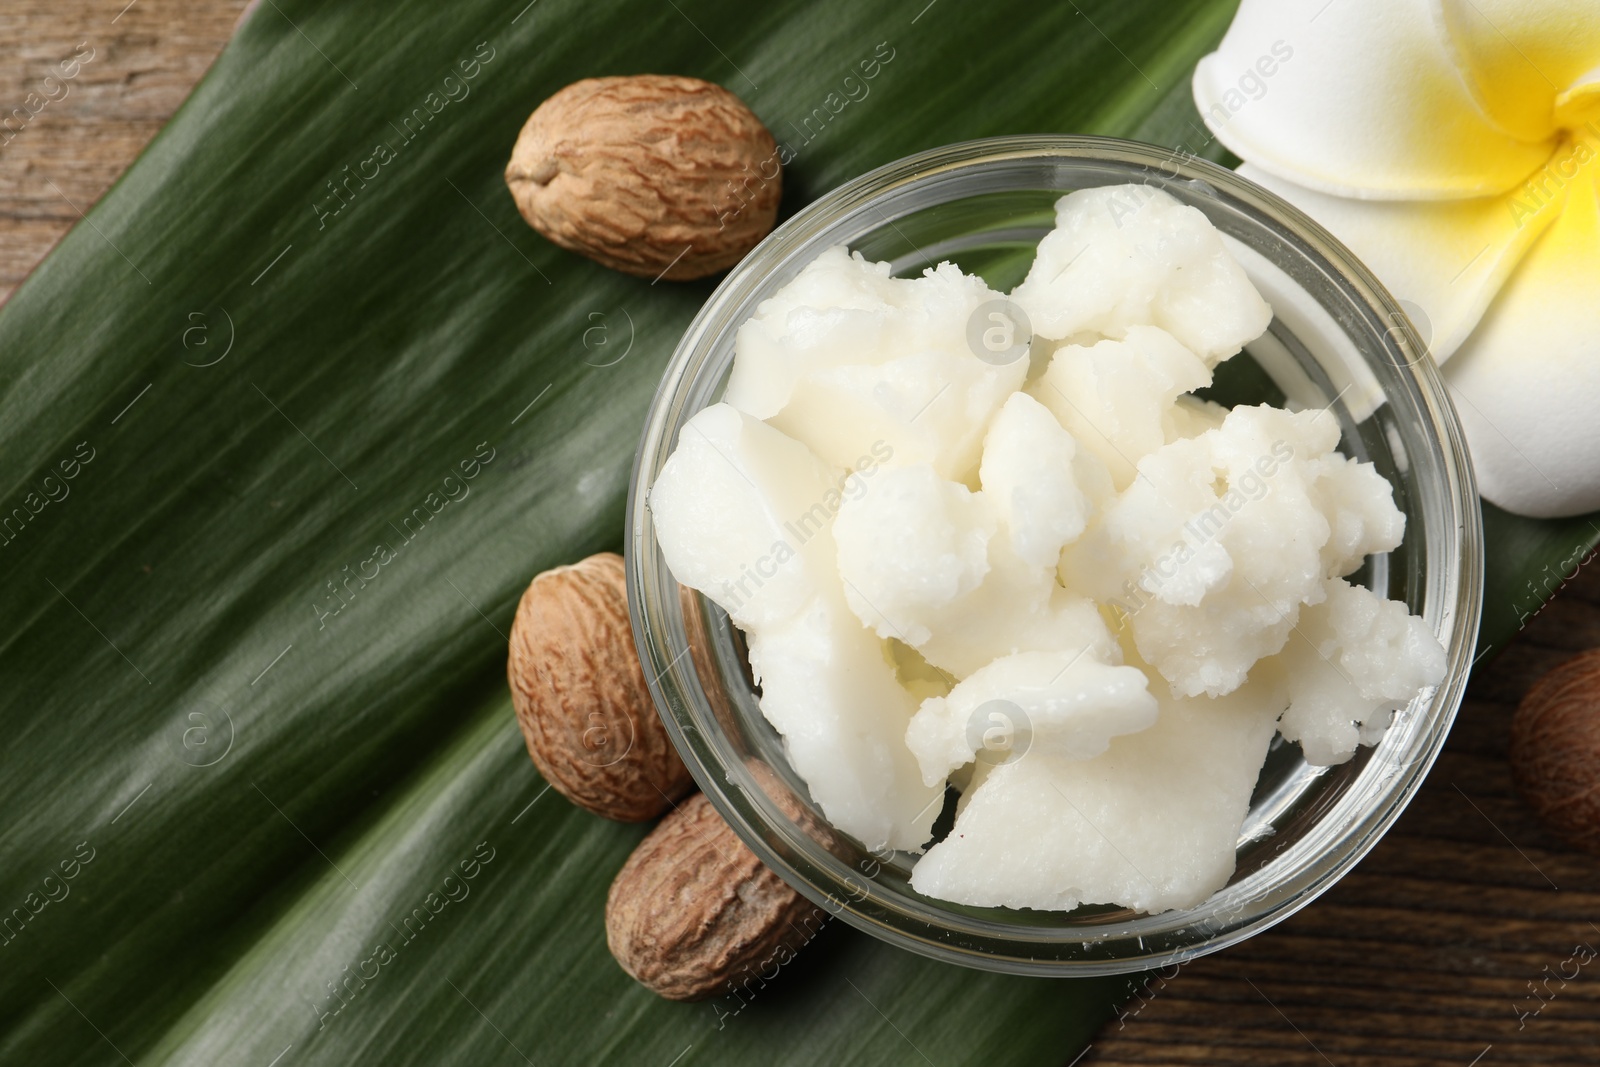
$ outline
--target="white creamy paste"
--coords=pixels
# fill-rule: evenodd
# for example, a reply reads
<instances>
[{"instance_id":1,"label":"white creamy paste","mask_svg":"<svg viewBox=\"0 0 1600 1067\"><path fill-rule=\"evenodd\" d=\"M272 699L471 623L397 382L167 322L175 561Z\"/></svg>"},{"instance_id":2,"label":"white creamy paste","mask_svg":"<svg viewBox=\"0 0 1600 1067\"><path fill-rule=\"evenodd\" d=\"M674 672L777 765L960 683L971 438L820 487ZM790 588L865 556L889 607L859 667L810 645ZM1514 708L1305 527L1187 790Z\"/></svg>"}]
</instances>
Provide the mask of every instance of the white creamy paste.
<instances>
[{"instance_id":1,"label":"white creamy paste","mask_svg":"<svg viewBox=\"0 0 1600 1067\"><path fill-rule=\"evenodd\" d=\"M1308 762L1331 766L1380 739L1394 712L1444 677L1444 653L1431 631L1404 606L1342 581L1370 555L1398 547L1406 525L1381 474L1338 453L1339 421L1330 413L1253 405L1226 410L1190 395L1211 383L1213 367L1262 335L1273 315L1235 253L1202 213L1153 188L1127 185L1064 195L1027 278L1008 298L947 262L907 279L840 247L825 251L740 327L726 399L689 420L650 494L657 536L672 574L719 604L747 634L763 711L827 819L866 846L921 851L911 883L922 894L965 904L1058 910L1102 902L1150 912L1196 905L1227 883L1252 790L1275 732L1300 745ZM954 830L929 846L947 781L963 789ZM1032 327L1031 346L1010 352L1007 307L1021 307Z\"/></svg>"}]
</instances>

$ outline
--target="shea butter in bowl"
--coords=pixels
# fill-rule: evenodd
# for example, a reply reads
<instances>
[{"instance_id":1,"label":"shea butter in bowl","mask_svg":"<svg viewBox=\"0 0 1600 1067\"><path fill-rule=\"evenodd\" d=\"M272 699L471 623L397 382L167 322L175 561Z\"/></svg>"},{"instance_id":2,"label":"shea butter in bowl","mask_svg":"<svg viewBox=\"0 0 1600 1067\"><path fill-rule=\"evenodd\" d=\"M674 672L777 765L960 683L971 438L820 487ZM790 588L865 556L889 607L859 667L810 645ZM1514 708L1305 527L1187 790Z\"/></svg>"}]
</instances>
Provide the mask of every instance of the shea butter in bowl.
<instances>
[{"instance_id":1,"label":"shea butter in bowl","mask_svg":"<svg viewBox=\"0 0 1600 1067\"><path fill-rule=\"evenodd\" d=\"M1466 685L1481 603L1481 519L1459 425L1436 369L1394 298L1330 235L1285 202L1218 166L1127 141L1055 136L981 140L915 155L843 185L782 225L730 273L685 333L650 410L630 489L627 569L634 634L657 707L700 788L759 857L815 903L885 941L952 963L1019 974L1086 975L1139 971L1215 951L1280 921L1327 889L1370 849L1408 803L1440 749ZM1349 717L1357 691L1372 707Z\"/></svg>"}]
</instances>

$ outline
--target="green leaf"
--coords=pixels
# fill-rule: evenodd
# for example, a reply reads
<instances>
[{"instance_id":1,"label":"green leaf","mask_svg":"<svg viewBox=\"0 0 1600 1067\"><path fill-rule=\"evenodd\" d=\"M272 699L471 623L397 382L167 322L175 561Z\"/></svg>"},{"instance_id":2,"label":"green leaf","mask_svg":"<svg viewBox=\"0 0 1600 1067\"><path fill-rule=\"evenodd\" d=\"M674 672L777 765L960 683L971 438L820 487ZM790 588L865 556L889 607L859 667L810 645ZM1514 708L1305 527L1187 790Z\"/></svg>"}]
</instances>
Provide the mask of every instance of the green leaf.
<instances>
[{"instance_id":1,"label":"green leaf","mask_svg":"<svg viewBox=\"0 0 1600 1067\"><path fill-rule=\"evenodd\" d=\"M336 856L220 981L174 1025L149 1060L202 1067L221 1062L265 1063L291 1045L295 1063L516 1063L518 1051L535 1062L640 1063L699 1062L795 1064L918 1062L917 1051L945 1057L954 1048L1001 1063L1050 1063L1100 1020L1115 984L1101 983L1098 998L1059 984L964 972L885 948L833 921L781 975L751 975L735 994L697 1005L666 1004L629 979L606 955L602 905L608 884L645 828L602 825L532 780L507 700L498 697L481 708L464 734L386 804L380 820ZM489 856L470 879L461 864ZM352 976L339 995L324 987Z\"/></svg>"},{"instance_id":2,"label":"green leaf","mask_svg":"<svg viewBox=\"0 0 1600 1067\"><path fill-rule=\"evenodd\" d=\"M6 546L0 634L9 735L0 795L13 819L0 852L0 900L23 906L81 841L95 857L0 948L0 1061L57 1063L271 1061L293 1062L515 1062L507 1038L538 1062L668 1061L693 1044L684 1061L878 1062L929 1055L1027 1064L1071 1058L1121 986L1000 979L930 963L837 927L720 1031L714 1007L664 1004L633 986L607 956L601 933L604 888L641 831L600 822L551 795L511 822L540 789L503 700L504 635L519 591L536 571L618 543L627 475L647 401L678 335L713 285L662 285L621 277L551 247L519 221L500 172L525 115L556 88L583 76L656 70L708 76L737 90L798 154L786 174L786 211L868 168L949 140L1027 130L1124 132L1187 105L1187 72L1227 25L1228 3L1149 4L914 8L881 2L752 8L723 0L603 10L581 3L331 6L275 0L258 8L174 121L0 313L0 444L9 460L5 502L20 503L85 442L66 496L26 519ZM479 881L323 1030L311 1005L483 839L499 852ZM848 101L844 78L875 59L868 95Z\"/></svg>"},{"instance_id":3,"label":"green leaf","mask_svg":"<svg viewBox=\"0 0 1600 1067\"><path fill-rule=\"evenodd\" d=\"M606 954L602 918L606 885L644 829L607 824L547 793L522 751L500 675L515 598L536 571L619 543L628 469L647 402L679 334L712 287L627 279L553 248L520 222L499 175L523 118L545 96L580 76L651 71L699 75L732 87L797 153L785 176L787 213L847 178L910 152L975 136L1046 131L1134 135L1222 158L1192 114L1187 75L1232 18L1228 0L992 4L851 2L757 6L720 0L601 7L569 0L344 6L272 0L256 10L169 127L0 311L0 649L7 742L0 759L0 919L0 1063L588 1063L1066 1063L1125 986L1002 978L930 963L833 923L769 986L707 1005L666 1004L633 985ZM345 1007L326 984L377 970ZM874 58L878 70L852 100L843 79ZM481 846L494 852L469 880L460 866ZM1560 542L1516 526L1538 552Z\"/></svg>"},{"instance_id":4,"label":"green leaf","mask_svg":"<svg viewBox=\"0 0 1600 1067\"><path fill-rule=\"evenodd\" d=\"M1600 513L1559 520L1535 520L1513 515L1485 502L1483 506L1486 562L1484 602L1479 642L1480 656L1504 646L1572 578L1600 544Z\"/></svg>"}]
</instances>

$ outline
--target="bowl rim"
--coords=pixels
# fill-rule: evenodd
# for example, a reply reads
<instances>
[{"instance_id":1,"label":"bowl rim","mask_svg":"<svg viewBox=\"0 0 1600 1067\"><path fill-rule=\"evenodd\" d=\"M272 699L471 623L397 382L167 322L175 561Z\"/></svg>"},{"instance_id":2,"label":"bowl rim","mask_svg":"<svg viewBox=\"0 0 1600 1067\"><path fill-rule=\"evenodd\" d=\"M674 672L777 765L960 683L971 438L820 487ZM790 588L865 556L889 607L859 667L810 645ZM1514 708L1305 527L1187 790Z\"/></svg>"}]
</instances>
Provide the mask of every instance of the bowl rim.
<instances>
[{"instance_id":1,"label":"bowl rim","mask_svg":"<svg viewBox=\"0 0 1600 1067\"><path fill-rule=\"evenodd\" d=\"M989 971L1040 976L1085 976L1125 973L1178 963L1227 947L1285 920L1329 889L1369 852L1409 804L1440 751L1462 701L1480 623L1483 577L1482 524L1475 479L1459 420L1435 363L1398 302L1359 259L1319 224L1288 202L1234 172L1191 154L1133 141L1088 135L1015 135L966 141L926 150L880 166L840 185L788 218L726 275L684 331L653 397L630 479L625 557L630 620L653 701L679 754L712 804L763 863L811 901L882 940L932 958ZM837 878L816 864L779 853L769 839L779 810L741 768L719 758L699 723L683 721L674 706L685 652L661 647L647 595L658 553L651 530L645 482L670 453L669 426L679 417L694 354L717 339L718 318L749 295L775 264L814 242L822 225L913 184L932 183L956 171L1005 163L1109 163L1159 166L1169 182L1197 182L1259 215L1338 274L1342 284L1393 327L1384 334L1403 361L1399 367L1447 475L1442 491L1454 532L1443 545L1450 569L1436 607L1431 585L1427 604L1447 653L1447 674L1428 701L1424 751L1392 770L1375 804L1346 826L1332 862L1264 893L1237 893L1236 907L1265 904L1251 919L1188 945L1147 951L1144 937L1095 938L1095 948L1124 944L1126 952L1084 954L1060 956L1041 951L1078 945L1080 935L1051 936L1042 942L1004 936L990 949L952 943L948 929L924 922L887 921L884 913L905 917L877 894L870 879ZM1209 906L1250 882L1233 882L1196 908ZM1430 543L1428 572L1441 566ZM1149 917L1178 917L1198 909L1182 909ZM1316 823L1324 825L1344 797ZM1349 792L1370 772L1363 768ZM1270 871L1281 855L1256 874Z\"/></svg>"}]
</instances>

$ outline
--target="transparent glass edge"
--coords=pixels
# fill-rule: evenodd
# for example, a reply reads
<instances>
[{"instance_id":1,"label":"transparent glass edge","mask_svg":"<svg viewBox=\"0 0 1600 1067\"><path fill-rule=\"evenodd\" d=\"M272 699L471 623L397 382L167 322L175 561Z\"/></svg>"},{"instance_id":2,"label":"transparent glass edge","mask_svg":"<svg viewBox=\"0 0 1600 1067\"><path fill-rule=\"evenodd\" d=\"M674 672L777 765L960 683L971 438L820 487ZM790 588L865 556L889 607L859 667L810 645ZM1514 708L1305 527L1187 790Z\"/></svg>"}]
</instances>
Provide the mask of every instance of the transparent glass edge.
<instances>
[{"instance_id":1,"label":"transparent glass edge","mask_svg":"<svg viewBox=\"0 0 1600 1067\"><path fill-rule=\"evenodd\" d=\"M1296 236L1359 292L1367 306L1404 314L1384 288L1338 241L1295 208L1224 169L1200 160L1172 164L1172 154L1129 142L1073 137L1011 137L947 146L893 163L848 182L796 214L723 280L686 331L659 386L634 467L629 496L628 586L636 640L657 708L679 750L693 755L689 769L742 839L796 889L852 924L922 954L988 970L1042 975L1123 973L1190 959L1231 945L1287 918L1319 896L1369 851L1412 799L1437 756L1460 704L1475 644L1482 591L1481 518L1464 441L1447 390L1429 358L1410 365L1421 402L1442 448L1451 515L1456 525L1452 566L1430 566L1429 606L1440 605L1437 626L1448 626L1449 675L1430 700L1428 715L1441 717L1441 728L1429 732L1425 751L1409 765L1403 785L1389 792L1388 801L1343 826L1333 864L1296 872L1308 884L1282 883L1258 899L1263 912L1193 946L1163 952L1118 954L1114 959L1080 958L1091 944L1110 949L1119 941L1159 937L1178 915L1193 923L1205 917L1196 909L1145 917L1155 925L1141 937L1107 936L1085 929L1085 938L1054 938L1052 947L1079 946L1080 957L1031 958L948 943L948 934L883 901L866 900L835 910L839 900L810 883L814 880L839 883L838 876L810 863L796 865L775 854L756 820L769 825L777 810L761 812L751 798L755 782L718 778L719 757L700 728L691 737L679 714L702 726L705 719L686 697L699 681L682 663L665 662L647 636L665 631L662 620L644 606L645 560L658 551L648 524L644 495L663 461L669 424L681 424L682 383L710 354L706 340L719 332L772 266L804 248L835 212L850 210L897 187L943 172L996 161L1060 158L1174 166L1179 175L1221 184L1229 193L1279 224L1287 217ZM1320 825L1336 822L1335 815L1360 799L1354 788L1323 816ZM924 936L878 918L880 912L929 929ZM966 931L974 942L993 938L992 931ZM1007 937L1004 944L1041 946L1020 937ZM805 854L804 844L788 841L792 851ZM740 785L729 795L723 786Z\"/></svg>"}]
</instances>

